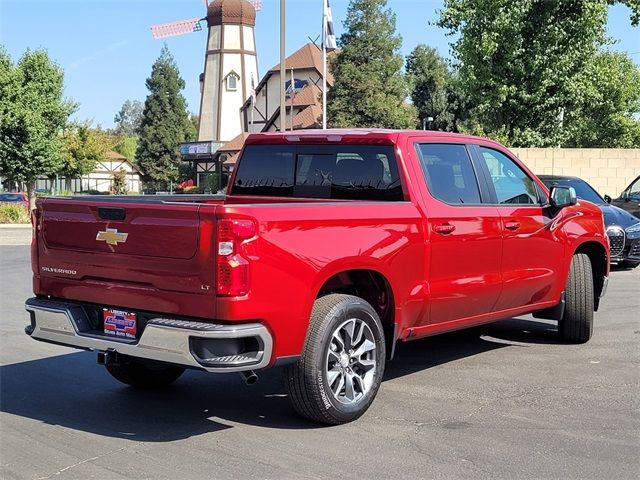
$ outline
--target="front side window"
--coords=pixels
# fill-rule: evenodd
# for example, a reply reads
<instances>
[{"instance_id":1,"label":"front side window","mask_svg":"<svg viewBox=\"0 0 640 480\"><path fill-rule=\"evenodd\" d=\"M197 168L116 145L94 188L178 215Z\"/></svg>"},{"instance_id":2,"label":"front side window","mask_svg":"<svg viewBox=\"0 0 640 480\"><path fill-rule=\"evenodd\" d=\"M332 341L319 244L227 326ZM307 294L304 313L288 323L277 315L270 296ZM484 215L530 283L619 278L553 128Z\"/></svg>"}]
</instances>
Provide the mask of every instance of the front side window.
<instances>
[{"instance_id":1,"label":"front side window","mask_svg":"<svg viewBox=\"0 0 640 480\"><path fill-rule=\"evenodd\" d=\"M629 197L633 199L640 199L640 178L639 178L630 186L629 191Z\"/></svg>"},{"instance_id":2,"label":"front side window","mask_svg":"<svg viewBox=\"0 0 640 480\"><path fill-rule=\"evenodd\" d=\"M494 187L498 203L503 204L539 204L538 193L535 182L512 160L502 153L496 150L484 147L480 147L482 160L486 165L490 175L492 183Z\"/></svg>"},{"instance_id":3,"label":"front side window","mask_svg":"<svg viewBox=\"0 0 640 480\"><path fill-rule=\"evenodd\" d=\"M417 148L423 172L425 176L430 193L437 199L449 204L477 204L481 203L480 191L471 161L465 145L457 144L432 144L419 144Z\"/></svg>"}]
</instances>

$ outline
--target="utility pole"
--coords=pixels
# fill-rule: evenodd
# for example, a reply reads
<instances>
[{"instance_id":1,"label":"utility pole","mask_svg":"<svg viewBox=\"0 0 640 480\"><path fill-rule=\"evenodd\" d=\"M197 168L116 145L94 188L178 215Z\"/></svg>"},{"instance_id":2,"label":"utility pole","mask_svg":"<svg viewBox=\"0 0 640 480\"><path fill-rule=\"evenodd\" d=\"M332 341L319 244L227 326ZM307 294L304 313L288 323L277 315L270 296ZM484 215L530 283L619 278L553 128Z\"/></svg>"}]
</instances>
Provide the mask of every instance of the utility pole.
<instances>
[{"instance_id":1,"label":"utility pole","mask_svg":"<svg viewBox=\"0 0 640 480\"><path fill-rule=\"evenodd\" d=\"M327 83L326 79L327 71L326 43L327 13L327 1L323 0L323 5L322 36L322 59L323 69L322 76L323 80L322 95L322 129L327 129L327 107L326 109L327 97L326 93L327 87Z\"/></svg>"},{"instance_id":2,"label":"utility pole","mask_svg":"<svg viewBox=\"0 0 640 480\"><path fill-rule=\"evenodd\" d=\"M285 94L285 76L286 76L285 59L285 0L280 0L280 131L286 131L286 117Z\"/></svg>"}]
</instances>

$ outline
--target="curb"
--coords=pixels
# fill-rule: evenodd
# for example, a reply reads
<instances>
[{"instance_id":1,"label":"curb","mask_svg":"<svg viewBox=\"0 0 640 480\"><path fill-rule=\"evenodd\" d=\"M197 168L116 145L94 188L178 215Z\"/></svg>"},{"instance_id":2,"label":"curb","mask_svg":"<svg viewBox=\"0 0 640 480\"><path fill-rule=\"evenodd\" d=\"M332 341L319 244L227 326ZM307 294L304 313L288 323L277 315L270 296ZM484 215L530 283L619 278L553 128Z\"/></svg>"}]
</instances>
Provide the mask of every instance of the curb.
<instances>
[{"instance_id":1,"label":"curb","mask_svg":"<svg viewBox=\"0 0 640 480\"><path fill-rule=\"evenodd\" d=\"M21 223L19 224L0 224L0 229L31 229L32 227L31 223L25 224Z\"/></svg>"}]
</instances>

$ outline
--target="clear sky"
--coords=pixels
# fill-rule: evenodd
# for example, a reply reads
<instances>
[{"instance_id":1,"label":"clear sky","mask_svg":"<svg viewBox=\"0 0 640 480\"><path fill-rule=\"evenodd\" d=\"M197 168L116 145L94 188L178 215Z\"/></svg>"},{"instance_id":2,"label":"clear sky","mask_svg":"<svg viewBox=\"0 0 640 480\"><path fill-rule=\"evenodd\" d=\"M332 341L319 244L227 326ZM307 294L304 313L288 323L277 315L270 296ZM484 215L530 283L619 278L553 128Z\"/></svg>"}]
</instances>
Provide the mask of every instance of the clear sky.
<instances>
[{"instance_id":1,"label":"clear sky","mask_svg":"<svg viewBox=\"0 0 640 480\"><path fill-rule=\"evenodd\" d=\"M66 95L81 104L75 118L82 120L89 119L105 127L113 126L113 118L126 98L144 100L147 94L145 80L150 74L151 66L159 54L163 42L153 40L149 28L153 24L204 16L205 8L201 0L0 0L0 42L16 61L27 48L46 48L51 56L65 71ZM442 31L429 23L437 18L437 10L442 7L443 0L388 0L388 6L397 14L397 29L403 38L402 52L406 55L420 42L436 47L442 55L449 56L449 40ZM206 33L202 32L166 39L186 83L185 94L191 111L197 113L199 102L198 77L203 68ZM287 54L291 53L308 41L308 37L316 38L321 32L322 0L287 0ZM256 30L260 75L279 62L279 0L263 0L263 9L258 13ZM610 8L609 34L618 41L612 48L630 53L636 63L640 63L640 29L631 27L628 8L618 5ZM342 34L348 0L330 0L337 35Z\"/></svg>"}]
</instances>

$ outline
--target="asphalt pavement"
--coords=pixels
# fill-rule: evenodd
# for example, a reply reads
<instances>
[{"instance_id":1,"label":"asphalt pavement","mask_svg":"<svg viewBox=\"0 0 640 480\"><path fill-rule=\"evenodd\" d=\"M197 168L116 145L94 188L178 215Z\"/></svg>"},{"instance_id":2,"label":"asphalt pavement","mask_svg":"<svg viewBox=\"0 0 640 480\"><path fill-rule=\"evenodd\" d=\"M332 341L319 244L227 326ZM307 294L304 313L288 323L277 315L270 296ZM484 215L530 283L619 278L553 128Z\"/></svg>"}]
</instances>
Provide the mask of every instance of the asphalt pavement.
<instances>
[{"instance_id":1,"label":"asphalt pavement","mask_svg":"<svg viewBox=\"0 0 640 480\"><path fill-rule=\"evenodd\" d=\"M218 375L189 371L168 390L160 392L137 391L117 383L96 361L95 354L37 342L24 335L27 316L22 303L32 293L28 245L0 245L0 479L160 478L164 479L271 478L284 479L367 478L492 479L549 478L638 479L640 475L640 270L612 272L609 290L597 315L594 337L587 345L567 345L557 342L555 322L537 321L528 316L399 345L396 358L388 367L376 401L360 421L337 427L323 427L295 416L286 397L281 371L273 370L261 374L258 384L247 388L237 374Z\"/></svg>"}]
</instances>

